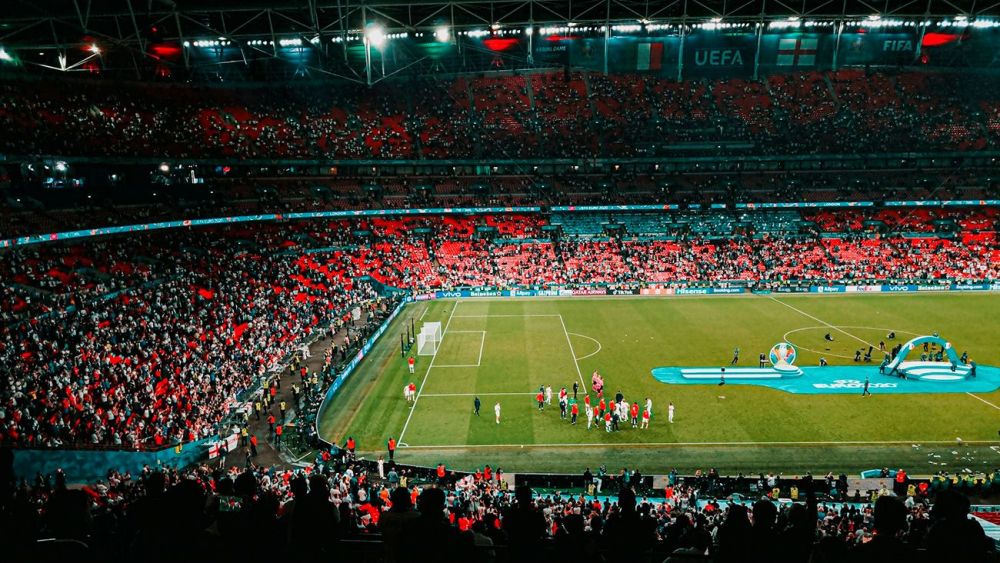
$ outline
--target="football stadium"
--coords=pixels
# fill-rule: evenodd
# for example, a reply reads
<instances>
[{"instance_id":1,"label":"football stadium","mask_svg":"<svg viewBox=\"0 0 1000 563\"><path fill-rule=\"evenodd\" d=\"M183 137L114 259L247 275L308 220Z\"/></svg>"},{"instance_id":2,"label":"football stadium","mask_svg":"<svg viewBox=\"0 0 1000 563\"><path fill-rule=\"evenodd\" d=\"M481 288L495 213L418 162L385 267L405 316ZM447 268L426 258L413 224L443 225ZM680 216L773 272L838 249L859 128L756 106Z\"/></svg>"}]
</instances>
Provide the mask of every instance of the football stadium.
<instances>
[{"instance_id":1,"label":"football stadium","mask_svg":"<svg viewBox=\"0 0 1000 563\"><path fill-rule=\"evenodd\" d=\"M5 561L346 560L364 562L442 561L831 562L867 561L1000 562L1000 3L984 1L574 0L11 0L0 3L0 556Z\"/></svg>"}]
</instances>

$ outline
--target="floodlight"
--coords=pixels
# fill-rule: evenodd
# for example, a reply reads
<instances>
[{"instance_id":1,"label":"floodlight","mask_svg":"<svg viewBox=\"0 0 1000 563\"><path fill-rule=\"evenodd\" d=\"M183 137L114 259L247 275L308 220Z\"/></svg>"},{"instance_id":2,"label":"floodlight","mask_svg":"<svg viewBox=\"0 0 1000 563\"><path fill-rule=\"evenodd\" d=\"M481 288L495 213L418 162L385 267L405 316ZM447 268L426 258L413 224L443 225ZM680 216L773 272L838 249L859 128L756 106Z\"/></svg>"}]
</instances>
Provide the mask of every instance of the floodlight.
<instances>
[{"instance_id":1,"label":"floodlight","mask_svg":"<svg viewBox=\"0 0 1000 563\"><path fill-rule=\"evenodd\" d=\"M159 166L159 170L164 173L169 172L170 167L167 163L163 163Z\"/></svg>"},{"instance_id":2,"label":"floodlight","mask_svg":"<svg viewBox=\"0 0 1000 563\"><path fill-rule=\"evenodd\" d=\"M435 34L435 38L440 42L448 42L450 39L450 34L449 30L447 26L441 26L436 29Z\"/></svg>"},{"instance_id":3,"label":"floodlight","mask_svg":"<svg viewBox=\"0 0 1000 563\"><path fill-rule=\"evenodd\" d=\"M96 43L92 44L88 47L88 51L89 51L94 54L99 55L101 54L101 50L98 45Z\"/></svg>"},{"instance_id":4,"label":"floodlight","mask_svg":"<svg viewBox=\"0 0 1000 563\"><path fill-rule=\"evenodd\" d=\"M376 48L382 48L385 44L387 39L383 28L379 25L373 24L366 29L365 36L369 43Z\"/></svg>"},{"instance_id":5,"label":"floodlight","mask_svg":"<svg viewBox=\"0 0 1000 563\"><path fill-rule=\"evenodd\" d=\"M0 46L0 61L7 62L11 62L14 60L12 55L6 51L7 50Z\"/></svg>"}]
</instances>

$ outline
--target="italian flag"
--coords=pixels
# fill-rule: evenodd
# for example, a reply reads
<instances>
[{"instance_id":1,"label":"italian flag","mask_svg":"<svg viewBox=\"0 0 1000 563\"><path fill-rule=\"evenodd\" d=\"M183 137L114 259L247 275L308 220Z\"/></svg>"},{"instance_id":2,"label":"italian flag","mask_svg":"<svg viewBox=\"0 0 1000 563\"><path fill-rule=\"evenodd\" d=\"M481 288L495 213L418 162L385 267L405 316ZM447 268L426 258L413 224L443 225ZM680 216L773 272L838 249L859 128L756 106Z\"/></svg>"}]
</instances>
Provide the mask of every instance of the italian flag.
<instances>
[{"instance_id":1,"label":"italian flag","mask_svg":"<svg viewBox=\"0 0 1000 563\"><path fill-rule=\"evenodd\" d=\"M663 46L663 42L657 42L653 43L641 43L637 44L636 70L658 70L662 68Z\"/></svg>"}]
</instances>

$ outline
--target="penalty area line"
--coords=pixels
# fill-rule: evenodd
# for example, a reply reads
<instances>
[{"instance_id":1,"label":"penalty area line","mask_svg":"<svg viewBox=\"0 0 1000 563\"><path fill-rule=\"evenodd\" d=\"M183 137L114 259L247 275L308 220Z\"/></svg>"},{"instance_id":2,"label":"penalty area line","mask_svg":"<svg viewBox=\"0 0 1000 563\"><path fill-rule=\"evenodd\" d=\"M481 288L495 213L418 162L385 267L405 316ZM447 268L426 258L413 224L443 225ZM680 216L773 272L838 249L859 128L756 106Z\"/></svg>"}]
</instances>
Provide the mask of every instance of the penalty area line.
<instances>
[{"instance_id":1,"label":"penalty area line","mask_svg":"<svg viewBox=\"0 0 1000 563\"><path fill-rule=\"evenodd\" d=\"M455 302L441 336L441 342L439 342L428 366L423 379L412 404L406 420L398 438L397 443L402 443L406 431L411 420L422 391L425 385L440 350L441 343L446 335L455 312L457 309L459 302Z\"/></svg>"},{"instance_id":2,"label":"penalty area line","mask_svg":"<svg viewBox=\"0 0 1000 563\"><path fill-rule=\"evenodd\" d=\"M926 445L954 445L956 441L950 440L927 441L923 440L908 440L906 441L772 441L759 442L755 441L743 442L633 442L611 443L554 443L532 444L476 444L454 445L423 445L407 446L408 449L472 449L495 448L605 448L628 447L686 447L709 446L731 446L735 447L752 446L770 446L774 447L789 446L843 446ZM963 444L995 444L997 441L981 440L963 441Z\"/></svg>"}]
</instances>

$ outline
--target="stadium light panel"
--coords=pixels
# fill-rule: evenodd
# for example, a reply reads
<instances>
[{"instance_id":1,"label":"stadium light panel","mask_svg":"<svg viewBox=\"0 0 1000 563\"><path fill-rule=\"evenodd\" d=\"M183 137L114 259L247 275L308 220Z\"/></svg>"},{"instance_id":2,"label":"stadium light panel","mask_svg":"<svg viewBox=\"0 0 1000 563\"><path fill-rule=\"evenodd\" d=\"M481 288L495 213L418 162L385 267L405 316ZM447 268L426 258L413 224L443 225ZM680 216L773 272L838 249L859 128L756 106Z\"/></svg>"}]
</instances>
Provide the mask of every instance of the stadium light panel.
<instances>
[{"instance_id":1,"label":"stadium light panel","mask_svg":"<svg viewBox=\"0 0 1000 563\"><path fill-rule=\"evenodd\" d=\"M440 42L448 42L450 39L450 32L447 26L439 26L435 31L435 38Z\"/></svg>"},{"instance_id":2,"label":"stadium light panel","mask_svg":"<svg viewBox=\"0 0 1000 563\"><path fill-rule=\"evenodd\" d=\"M88 47L88 51L96 55L100 55L101 54L101 50L99 46L95 43L93 44L92 44Z\"/></svg>"},{"instance_id":3,"label":"stadium light panel","mask_svg":"<svg viewBox=\"0 0 1000 563\"><path fill-rule=\"evenodd\" d=\"M385 45L387 38L383 28L381 26L372 24L365 32L365 37L372 46L380 49Z\"/></svg>"},{"instance_id":4,"label":"stadium light panel","mask_svg":"<svg viewBox=\"0 0 1000 563\"><path fill-rule=\"evenodd\" d=\"M0 61L5 62L13 62L14 59L12 55L6 51L6 49L0 46Z\"/></svg>"}]
</instances>

